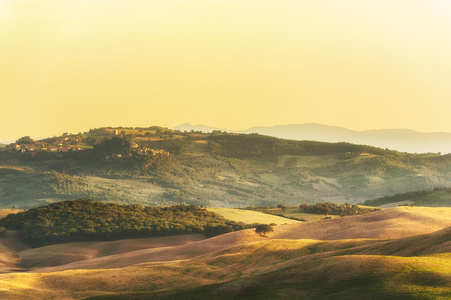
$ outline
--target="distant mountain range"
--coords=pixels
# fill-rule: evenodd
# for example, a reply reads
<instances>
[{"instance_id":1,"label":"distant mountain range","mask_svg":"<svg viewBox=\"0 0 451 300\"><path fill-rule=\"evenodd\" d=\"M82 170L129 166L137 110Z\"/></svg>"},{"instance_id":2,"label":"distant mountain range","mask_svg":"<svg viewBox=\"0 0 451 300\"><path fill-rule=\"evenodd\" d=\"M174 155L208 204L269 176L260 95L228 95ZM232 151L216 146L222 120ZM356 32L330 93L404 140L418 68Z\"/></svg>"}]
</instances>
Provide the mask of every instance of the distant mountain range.
<instances>
[{"instance_id":1,"label":"distant mountain range","mask_svg":"<svg viewBox=\"0 0 451 300\"><path fill-rule=\"evenodd\" d=\"M196 131L200 131L204 132L209 133L216 130L222 131L233 132L237 132L232 130L222 128L218 128L200 124L194 125L187 123L185 123L172 128L173 130L188 131L188 132L192 130Z\"/></svg>"},{"instance_id":2,"label":"distant mountain range","mask_svg":"<svg viewBox=\"0 0 451 300\"><path fill-rule=\"evenodd\" d=\"M221 128L217 128L204 125L199 125L183 124L173 128L175 130L188 131L193 130L197 131L210 132L216 130L239 133L255 133L272 136L280 138L296 140L311 140L327 142L345 142L368 145L411 153L425 153L429 152L438 153L451 153L451 133L441 132L426 133L407 129L391 129L371 130L357 131L348 129L341 127L310 123L301 124L282 125L263 127L252 127L246 130L240 131L235 131Z\"/></svg>"}]
</instances>

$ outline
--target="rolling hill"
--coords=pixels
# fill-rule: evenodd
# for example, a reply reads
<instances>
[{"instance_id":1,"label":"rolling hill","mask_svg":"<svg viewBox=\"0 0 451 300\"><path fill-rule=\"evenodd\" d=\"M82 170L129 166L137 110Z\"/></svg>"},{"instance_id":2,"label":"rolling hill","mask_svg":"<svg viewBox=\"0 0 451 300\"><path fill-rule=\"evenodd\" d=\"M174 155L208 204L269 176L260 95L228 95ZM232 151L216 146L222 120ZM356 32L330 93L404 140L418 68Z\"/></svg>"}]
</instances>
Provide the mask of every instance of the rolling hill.
<instances>
[{"instance_id":1,"label":"rolling hill","mask_svg":"<svg viewBox=\"0 0 451 300\"><path fill-rule=\"evenodd\" d=\"M451 276L450 238L451 222L451 208L433 208L399 207L363 215L287 225L276 226L275 231L265 238L250 230L234 232L207 239L189 235L177 243L178 238L163 240L126 240L102 243L76 243L48 246L34 250L27 249L22 252L24 256L32 250L44 264L56 246L61 248L55 253L62 253L68 249L68 255L79 253L95 253L92 257L85 256L83 260L63 265L43 268L35 268L32 272L0 274L0 297L10 299L47 299L55 297L70 299L171 299L228 299L232 297L240 299L284 299L288 298L323 299L333 298L340 299L445 299L450 296ZM108 253L112 245L107 243L114 243L118 249L116 253ZM129 252L122 252L128 244L132 247Z\"/></svg>"},{"instance_id":2,"label":"rolling hill","mask_svg":"<svg viewBox=\"0 0 451 300\"><path fill-rule=\"evenodd\" d=\"M63 200L84 198L121 204L139 203L145 205L171 205L180 203L220 207L275 206L280 203L295 205L325 201L340 203L356 203L385 196L416 190L432 189L438 186L451 187L451 155L425 154L408 154L364 145L287 140L254 134L227 134L172 131L156 126L146 128L102 128L75 135L68 135L35 141L25 137L0 150L0 208L28 208Z\"/></svg>"},{"instance_id":3,"label":"rolling hill","mask_svg":"<svg viewBox=\"0 0 451 300\"><path fill-rule=\"evenodd\" d=\"M244 133L257 133L281 138L299 140L314 140L328 142L345 142L369 145L412 153L424 153L431 152L436 153L440 152L445 153L451 153L451 133L443 132L435 132L427 133L406 129L391 129L369 130L357 131L335 126L331 126L319 124L308 123L306 124L284 125L265 127L253 127L244 131Z\"/></svg>"},{"instance_id":4,"label":"rolling hill","mask_svg":"<svg viewBox=\"0 0 451 300\"><path fill-rule=\"evenodd\" d=\"M142 263L175 260L192 258L204 254L254 242L271 239L280 240L318 240L327 241L364 239L377 240L402 239L435 232L451 226L451 209L399 207L363 215L332 219L306 222L300 222L287 225L274 226L274 231L267 238L256 235L253 229L243 230L222 235L207 239L203 239L196 235L190 235L185 238L162 237L139 240L124 240L108 242L70 243L41 247L24 251L19 255L25 258L25 262L16 266L36 268L39 260L42 270L34 270L34 272L43 272L68 270L124 267ZM57 261L62 261L64 257L69 264L54 265L53 256L59 257ZM113 250L119 253L98 249L111 249L111 247L125 250ZM126 251L128 242L131 247ZM423 244L423 248L431 245ZM141 246L141 250L133 250ZM178 241L181 245L174 245ZM161 247L154 247L155 243ZM441 242L447 242L442 238Z\"/></svg>"},{"instance_id":5,"label":"rolling hill","mask_svg":"<svg viewBox=\"0 0 451 300\"><path fill-rule=\"evenodd\" d=\"M442 207L451 207L451 188L442 188L438 187L432 190L424 190L392 195L370 200L364 202L365 205L369 205L385 207L392 207L398 205L414 205L419 206Z\"/></svg>"},{"instance_id":6,"label":"rolling hill","mask_svg":"<svg viewBox=\"0 0 451 300\"><path fill-rule=\"evenodd\" d=\"M405 129L390 129L368 130L358 131L336 126L332 126L314 123L305 123L303 124L277 125L275 126L257 126L241 131L237 131L212 127L204 125L197 125L185 124L175 127L174 130L199 131L210 132L217 130L235 133L243 133L247 134L256 133L284 139L301 140L310 140L326 142L346 142L350 143L370 145L383 148L387 148L403 152L416 153L425 153L429 152L436 153L451 153L451 133L445 132L434 132L428 133Z\"/></svg>"}]
</instances>

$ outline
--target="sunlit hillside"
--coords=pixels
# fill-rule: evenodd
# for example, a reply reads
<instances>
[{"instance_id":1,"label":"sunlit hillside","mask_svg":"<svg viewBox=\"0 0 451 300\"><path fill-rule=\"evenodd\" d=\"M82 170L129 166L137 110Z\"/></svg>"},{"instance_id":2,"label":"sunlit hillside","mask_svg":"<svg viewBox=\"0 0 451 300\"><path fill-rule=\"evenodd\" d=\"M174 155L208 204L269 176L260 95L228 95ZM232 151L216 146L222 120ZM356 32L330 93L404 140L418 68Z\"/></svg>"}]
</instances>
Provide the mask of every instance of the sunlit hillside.
<instances>
[{"instance_id":1,"label":"sunlit hillside","mask_svg":"<svg viewBox=\"0 0 451 300\"><path fill-rule=\"evenodd\" d=\"M209 300L231 299L268 300L446 300L451 296L451 1L261 0L193 0L189 1L101 0L0 0L0 300L104 300L108 299Z\"/></svg>"},{"instance_id":2,"label":"sunlit hillside","mask_svg":"<svg viewBox=\"0 0 451 300\"><path fill-rule=\"evenodd\" d=\"M356 203L384 196L411 191L451 186L451 155L408 154L375 147L345 143L326 143L310 141L294 141L253 134L246 135L217 132L209 133L176 131L156 126L143 128L106 127L77 134L70 134L36 141L28 137L23 137L0 151L0 208L28 208L63 200L82 198L121 204L170 205L181 203L218 207L275 206L280 203L292 206L307 203L326 201L338 203Z\"/></svg>"},{"instance_id":3,"label":"sunlit hillside","mask_svg":"<svg viewBox=\"0 0 451 300\"><path fill-rule=\"evenodd\" d=\"M416 191L405 193L392 195L370 200L365 201L364 204L369 205L375 205L383 207L393 207L399 205L414 205L419 206L442 207L451 207L451 188L437 187L432 190L424 190Z\"/></svg>"},{"instance_id":4,"label":"sunlit hillside","mask_svg":"<svg viewBox=\"0 0 451 300\"><path fill-rule=\"evenodd\" d=\"M351 216L333 220L326 220L297 224L276 226L274 232L265 237L260 236L251 230L233 232L205 240L195 236L138 240L125 240L118 242L94 243L74 243L24 250L19 256L44 263L57 252L60 257L67 251L66 257L84 256L82 260L65 265L33 269L32 273L12 273L0 275L1 296L8 299L45 299L56 297L71 299L83 299L90 296L96 299L137 299L155 297L161 299L226 299L231 297L246 298L265 297L273 299L306 297L310 299L328 297L343 299L385 299L389 298L412 299L445 299L450 296L451 261L448 253L451 249L449 237L451 222L450 209L399 208L385 210L361 216ZM367 218L366 222L373 232L361 227L363 217ZM112 247L119 249L113 253L109 251ZM362 232L368 232L368 236L361 236ZM363 230L356 231L357 226Z\"/></svg>"}]
</instances>

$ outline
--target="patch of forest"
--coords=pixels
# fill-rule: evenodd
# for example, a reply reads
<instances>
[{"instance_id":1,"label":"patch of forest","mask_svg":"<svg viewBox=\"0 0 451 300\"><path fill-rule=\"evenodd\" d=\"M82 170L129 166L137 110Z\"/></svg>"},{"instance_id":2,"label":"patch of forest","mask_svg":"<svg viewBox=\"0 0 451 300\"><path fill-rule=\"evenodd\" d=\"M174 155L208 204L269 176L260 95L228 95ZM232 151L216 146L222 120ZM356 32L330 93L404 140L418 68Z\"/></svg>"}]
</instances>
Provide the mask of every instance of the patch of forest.
<instances>
[{"instance_id":1,"label":"patch of forest","mask_svg":"<svg viewBox=\"0 0 451 300\"><path fill-rule=\"evenodd\" d=\"M299 206L302 211L306 213L319 214L324 214L328 215L328 214L345 216L350 215L355 215L368 213L373 212L379 210L378 208L373 208L361 207L357 205L354 205L347 203L340 205L336 203L326 202L321 202L323 203L318 203L314 205L304 204Z\"/></svg>"},{"instance_id":2,"label":"patch of forest","mask_svg":"<svg viewBox=\"0 0 451 300\"><path fill-rule=\"evenodd\" d=\"M0 220L0 225L10 230L20 230L22 241L34 247L67 242L96 241L104 241L127 238L162 236L180 234L201 233L209 237L246 228L245 224L228 220L203 208L192 205L178 205L167 207L144 207L140 204L118 205L111 203L107 204L84 199L59 202L36 208L17 214L11 214Z\"/></svg>"}]
</instances>

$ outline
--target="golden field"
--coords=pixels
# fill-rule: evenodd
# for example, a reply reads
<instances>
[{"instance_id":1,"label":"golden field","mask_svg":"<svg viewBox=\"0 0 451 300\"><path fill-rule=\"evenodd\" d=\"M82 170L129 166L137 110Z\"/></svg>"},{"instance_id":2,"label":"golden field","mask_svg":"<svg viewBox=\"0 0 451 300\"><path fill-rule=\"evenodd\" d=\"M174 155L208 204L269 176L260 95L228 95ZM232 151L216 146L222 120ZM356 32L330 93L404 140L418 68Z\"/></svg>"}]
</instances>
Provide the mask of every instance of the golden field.
<instances>
[{"instance_id":1,"label":"golden field","mask_svg":"<svg viewBox=\"0 0 451 300\"><path fill-rule=\"evenodd\" d=\"M265 237L260 236L250 229L226 234L207 239L196 235L86 243L72 243L48 246L34 249L20 249L27 246L12 243L15 237L11 234L6 240L2 238L1 251L4 274L0 274L0 297L4 299L83 299L87 297L122 299L150 299L154 297L165 299L197 299L203 295L212 299L227 299L230 295L245 298L249 295L270 299L323 297L325 293L338 299L367 295L363 299L380 299L397 296L407 299L445 299L451 294L451 208L398 207L363 215L275 226L274 232ZM37 263L29 269L19 273L13 271L25 261ZM52 257L60 257L57 267ZM321 289L321 283L328 286ZM67 260L61 259L64 253Z\"/></svg>"}]
</instances>

